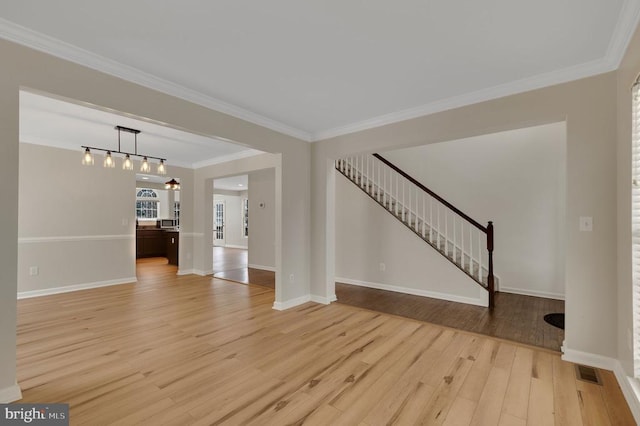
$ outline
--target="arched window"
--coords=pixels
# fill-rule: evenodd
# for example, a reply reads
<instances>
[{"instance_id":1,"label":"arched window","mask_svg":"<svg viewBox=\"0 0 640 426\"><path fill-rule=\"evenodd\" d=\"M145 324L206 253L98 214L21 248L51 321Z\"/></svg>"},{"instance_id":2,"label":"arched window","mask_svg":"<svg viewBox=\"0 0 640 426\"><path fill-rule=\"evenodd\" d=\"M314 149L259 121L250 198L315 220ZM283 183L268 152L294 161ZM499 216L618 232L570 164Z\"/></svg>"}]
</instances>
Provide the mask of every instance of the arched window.
<instances>
[{"instance_id":1,"label":"arched window","mask_svg":"<svg viewBox=\"0 0 640 426\"><path fill-rule=\"evenodd\" d=\"M136 215L137 219L145 220L146 219L150 220L158 218L159 202L157 193L153 189L142 188L137 191L136 196Z\"/></svg>"}]
</instances>

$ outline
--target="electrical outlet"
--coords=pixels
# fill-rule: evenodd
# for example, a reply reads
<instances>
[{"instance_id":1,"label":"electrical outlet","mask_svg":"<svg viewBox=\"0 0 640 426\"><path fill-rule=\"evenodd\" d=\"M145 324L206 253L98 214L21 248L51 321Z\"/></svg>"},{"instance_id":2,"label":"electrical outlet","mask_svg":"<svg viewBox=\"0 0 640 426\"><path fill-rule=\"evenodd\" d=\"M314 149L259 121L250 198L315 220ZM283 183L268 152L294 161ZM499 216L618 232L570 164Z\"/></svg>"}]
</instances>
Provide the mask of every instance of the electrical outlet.
<instances>
[{"instance_id":1,"label":"electrical outlet","mask_svg":"<svg viewBox=\"0 0 640 426\"><path fill-rule=\"evenodd\" d=\"M386 267L385 263L381 262L379 264L379 269L381 272L385 272L386 271Z\"/></svg>"},{"instance_id":2,"label":"electrical outlet","mask_svg":"<svg viewBox=\"0 0 640 426\"><path fill-rule=\"evenodd\" d=\"M293 284L294 282L294 274L290 274L289 277L289 282Z\"/></svg>"},{"instance_id":3,"label":"electrical outlet","mask_svg":"<svg viewBox=\"0 0 640 426\"><path fill-rule=\"evenodd\" d=\"M39 274L39 270L38 266L31 266L29 269L29 275L32 276L37 276Z\"/></svg>"},{"instance_id":4,"label":"electrical outlet","mask_svg":"<svg viewBox=\"0 0 640 426\"><path fill-rule=\"evenodd\" d=\"M593 229L593 218L591 217L580 217L579 221L579 225L580 231L585 232L591 232Z\"/></svg>"},{"instance_id":5,"label":"electrical outlet","mask_svg":"<svg viewBox=\"0 0 640 426\"><path fill-rule=\"evenodd\" d=\"M122 226L128 226L128 218L123 218L122 221Z\"/></svg>"}]
</instances>

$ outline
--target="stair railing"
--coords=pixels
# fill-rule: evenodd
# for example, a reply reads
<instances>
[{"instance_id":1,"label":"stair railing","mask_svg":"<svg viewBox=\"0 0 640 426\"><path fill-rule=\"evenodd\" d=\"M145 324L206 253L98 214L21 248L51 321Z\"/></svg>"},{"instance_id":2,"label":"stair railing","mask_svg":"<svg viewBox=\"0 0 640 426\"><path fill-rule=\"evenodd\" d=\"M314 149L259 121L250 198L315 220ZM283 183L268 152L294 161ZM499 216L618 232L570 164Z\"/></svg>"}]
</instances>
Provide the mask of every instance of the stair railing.
<instances>
[{"instance_id":1,"label":"stair railing","mask_svg":"<svg viewBox=\"0 0 640 426\"><path fill-rule=\"evenodd\" d=\"M343 174L412 230L460 268L489 292L489 309L494 307L495 280L493 269L494 233L493 223L489 221L486 228L439 195L422 184L382 156L377 154L350 156L336 161L336 169Z\"/></svg>"}]
</instances>

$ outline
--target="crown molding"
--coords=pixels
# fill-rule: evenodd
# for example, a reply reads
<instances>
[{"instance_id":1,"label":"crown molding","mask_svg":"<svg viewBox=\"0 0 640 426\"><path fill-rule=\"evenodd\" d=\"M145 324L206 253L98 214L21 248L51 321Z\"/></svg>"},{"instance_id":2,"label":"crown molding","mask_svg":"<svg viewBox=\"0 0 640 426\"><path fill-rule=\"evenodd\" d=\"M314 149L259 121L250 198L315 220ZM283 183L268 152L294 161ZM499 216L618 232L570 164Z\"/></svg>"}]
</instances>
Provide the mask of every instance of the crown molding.
<instances>
[{"instance_id":1,"label":"crown molding","mask_svg":"<svg viewBox=\"0 0 640 426\"><path fill-rule=\"evenodd\" d=\"M315 133L312 141L320 141L382 126L461 107L546 87L612 71L617 68L605 59L598 60L527 78L445 99L419 106L383 115L351 124Z\"/></svg>"},{"instance_id":2,"label":"crown molding","mask_svg":"<svg viewBox=\"0 0 640 426\"><path fill-rule=\"evenodd\" d=\"M28 47L69 61L140 85L226 114L307 142L311 140L311 134L307 132L209 96L150 74L135 68L104 57L73 45L0 18L0 38L8 40Z\"/></svg>"},{"instance_id":3,"label":"crown molding","mask_svg":"<svg viewBox=\"0 0 640 426\"><path fill-rule=\"evenodd\" d=\"M618 68L625 54L632 37L640 21L640 0L625 0L621 9L614 32L612 36L607 50L606 59L616 70Z\"/></svg>"}]
</instances>

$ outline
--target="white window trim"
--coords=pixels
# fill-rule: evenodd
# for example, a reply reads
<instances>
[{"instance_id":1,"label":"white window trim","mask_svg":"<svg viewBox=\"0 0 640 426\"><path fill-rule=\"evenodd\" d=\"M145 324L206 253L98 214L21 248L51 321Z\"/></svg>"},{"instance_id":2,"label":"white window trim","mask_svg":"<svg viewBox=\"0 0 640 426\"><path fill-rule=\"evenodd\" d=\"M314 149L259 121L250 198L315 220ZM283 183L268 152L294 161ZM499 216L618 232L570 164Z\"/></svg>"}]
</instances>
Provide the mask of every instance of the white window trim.
<instances>
[{"instance_id":1,"label":"white window trim","mask_svg":"<svg viewBox=\"0 0 640 426\"><path fill-rule=\"evenodd\" d=\"M634 376L640 379L640 77L638 77L632 89L632 129L631 133L632 141L631 145L632 151L632 160L631 221L632 247L632 277L633 299L633 342Z\"/></svg>"}]
</instances>

